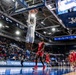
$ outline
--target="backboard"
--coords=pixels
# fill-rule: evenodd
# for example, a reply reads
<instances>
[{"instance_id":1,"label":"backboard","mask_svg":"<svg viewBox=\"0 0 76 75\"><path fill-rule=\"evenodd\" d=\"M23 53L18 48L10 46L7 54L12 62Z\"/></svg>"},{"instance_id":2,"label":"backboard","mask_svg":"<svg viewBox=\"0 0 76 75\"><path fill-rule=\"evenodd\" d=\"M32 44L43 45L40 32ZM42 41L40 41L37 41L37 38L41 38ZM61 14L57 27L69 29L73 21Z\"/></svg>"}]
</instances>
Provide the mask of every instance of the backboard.
<instances>
[{"instance_id":1,"label":"backboard","mask_svg":"<svg viewBox=\"0 0 76 75\"><path fill-rule=\"evenodd\" d=\"M25 10L29 10L41 7L45 5L45 1L47 0L16 0L15 3L16 8L15 6L15 12L17 13L27 11ZM18 7L17 8L17 6L18 6Z\"/></svg>"}]
</instances>

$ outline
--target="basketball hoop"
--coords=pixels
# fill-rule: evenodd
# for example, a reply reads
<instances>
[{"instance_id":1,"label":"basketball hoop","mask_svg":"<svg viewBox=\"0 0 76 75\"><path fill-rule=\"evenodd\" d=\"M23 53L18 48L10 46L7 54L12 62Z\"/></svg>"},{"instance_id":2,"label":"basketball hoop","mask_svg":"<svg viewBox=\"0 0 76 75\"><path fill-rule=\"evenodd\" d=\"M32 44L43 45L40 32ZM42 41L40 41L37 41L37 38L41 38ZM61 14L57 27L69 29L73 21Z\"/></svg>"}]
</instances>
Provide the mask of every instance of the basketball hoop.
<instances>
[{"instance_id":1,"label":"basketball hoop","mask_svg":"<svg viewBox=\"0 0 76 75\"><path fill-rule=\"evenodd\" d=\"M36 9L32 9L34 10L30 10L29 13L33 14L37 14L38 12L38 10Z\"/></svg>"}]
</instances>

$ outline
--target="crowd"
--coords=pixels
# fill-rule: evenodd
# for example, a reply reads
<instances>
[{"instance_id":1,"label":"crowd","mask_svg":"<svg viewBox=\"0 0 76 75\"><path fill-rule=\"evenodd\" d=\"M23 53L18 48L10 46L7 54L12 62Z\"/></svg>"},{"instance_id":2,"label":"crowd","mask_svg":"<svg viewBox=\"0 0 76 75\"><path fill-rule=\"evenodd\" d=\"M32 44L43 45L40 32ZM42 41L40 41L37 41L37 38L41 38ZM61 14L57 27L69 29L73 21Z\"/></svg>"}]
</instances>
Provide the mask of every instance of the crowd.
<instances>
[{"instance_id":1,"label":"crowd","mask_svg":"<svg viewBox=\"0 0 76 75\"><path fill-rule=\"evenodd\" d=\"M25 49L25 43L24 42L17 42L17 41L0 36L0 61L2 61L2 60L5 61L5 60L18 60L18 61L21 61L23 59L24 61L35 61L35 53L32 52L32 54L30 55L30 51ZM60 55L60 58L59 55L57 56L56 55L54 56L54 55L50 55L52 57L50 58L52 62L51 63L53 64L53 61L54 61L54 65L56 65L56 63L58 63L57 65L61 65L63 63L64 66L66 62L68 62L68 61L64 62L65 61L65 59L61 59L64 58L63 55ZM52 60L51 58L53 57L53 58L55 58L56 60ZM64 60L64 61L61 61L61 60ZM39 61L39 60L38 61ZM59 62L59 63L58 63Z\"/></svg>"},{"instance_id":2,"label":"crowd","mask_svg":"<svg viewBox=\"0 0 76 75\"><path fill-rule=\"evenodd\" d=\"M4 37L0 37L0 60L21 60L23 58L26 62L26 60L29 61L27 55L26 57L27 53L27 52L25 48L25 43L14 41L16 40L12 40ZM33 57L31 58L29 59L32 61L34 60L32 58L34 58L34 54L30 56ZM29 51L28 50L28 52L29 52Z\"/></svg>"}]
</instances>

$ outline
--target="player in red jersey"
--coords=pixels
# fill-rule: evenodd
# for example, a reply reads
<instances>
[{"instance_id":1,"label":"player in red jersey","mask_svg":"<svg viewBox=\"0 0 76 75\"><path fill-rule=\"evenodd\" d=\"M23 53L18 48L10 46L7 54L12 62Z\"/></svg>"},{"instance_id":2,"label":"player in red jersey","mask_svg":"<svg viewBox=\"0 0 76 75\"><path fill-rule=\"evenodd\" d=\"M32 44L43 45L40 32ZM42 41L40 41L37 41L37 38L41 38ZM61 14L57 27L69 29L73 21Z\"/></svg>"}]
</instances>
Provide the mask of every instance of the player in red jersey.
<instances>
[{"instance_id":1,"label":"player in red jersey","mask_svg":"<svg viewBox=\"0 0 76 75\"><path fill-rule=\"evenodd\" d=\"M73 69L75 69L76 63L75 65L75 61L76 57L75 59L76 55L74 50L73 49L70 53L69 58L70 64Z\"/></svg>"},{"instance_id":2,"label":"player in red jersey","mask_svg":"<svg viewBox=\"0 0 76 75\"><path fill-rule=\"evenodd\" d=\"M43 65L43 69L44 71L45 67L43 60L44 50L45 46L44 39L42 37L41 42L38 43L38 50L36 54L36 67L35 65L34 70L37 70L37 61L39 57L40 59L40 60Z\"/></svg>"},{"instance_id":3,"label":"player in red jersey","mask_svg":"<svg viewBox=\"0 0 76 75\"><path fill-rule=\"evenodd\" d=\"M75 52L75 63L76 61L76 50Z\"/></svg>"},{"instance_id":4,"label":"player in red jersey","mask_svg":"<svg viewBox=\"0 0 76 75\"><path fill-rule=\"evenodd\" d=\"M47 51L45 54L45 62L47 63L47 67L50 67L48 66L52 67L51 66L50 61L51 63L50 56L50 55Z\"/></svg>"},{"instance_id":5,"label":"player in red jersey","mask_svg":"<svg viewBox=\"0 0 76 75\"><path fill-rule=\"evenodd\" d=\"M76 70L76 51L74 49L72 52L74 63L74 70Z\"/></svg>"},{"instance_id":6,"label":"player in red jersey","mask_svg":"<svg viewBox=\"0 0 76 75\"><path fill-rule=\"evenodd\" d=\"M76 50L75 52L75 67L76 65Z\"/></svg>"},{"instance_id":7,"label":"player in red jersey","mask_svg":"<svg viewBox=\"0 0 76 75\"><path fill-rule=\"evenodd\" d=\"M73 57L70 53L69 57L69 61L71 66L73 66Z\"/></svg>"},{"instance_id":8,"label":"player in red jersey","mask_svg":"<svg viewBox=\"0 0 76 75\"><path fill-rule=\"evenodd\" d=\"M73 57L73 63L75 67L75 58L76 60L75 56L75 52L76 51L72 50L71 54Z\"/></svg>"},{"instance_id":9,"label":"player in red jersey","mask_svg":"<svg viewBox=\"0 0 76 75\"><path fill-rule=\"evenodd\" d=\"M76 50L75 52L75 70L76 68Z\"/></svg>"}]
</instances>

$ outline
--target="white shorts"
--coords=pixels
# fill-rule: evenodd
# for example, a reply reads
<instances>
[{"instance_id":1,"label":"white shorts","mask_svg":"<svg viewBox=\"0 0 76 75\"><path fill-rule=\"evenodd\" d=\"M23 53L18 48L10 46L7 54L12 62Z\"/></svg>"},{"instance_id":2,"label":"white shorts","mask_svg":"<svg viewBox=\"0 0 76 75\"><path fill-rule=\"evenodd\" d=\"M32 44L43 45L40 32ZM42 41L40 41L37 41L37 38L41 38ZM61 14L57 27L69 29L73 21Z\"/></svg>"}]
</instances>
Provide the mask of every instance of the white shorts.
<instances>
[{"instance_id":1,"label":"white shorts","mask_svg":"<svg viewBox=\"0 0 76 75\"><path fill-rule=\"evenodd\" d=\"M26 39L26 43L34 43L34 37L27 36Z\"/></svg>"}]
</instances>

